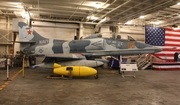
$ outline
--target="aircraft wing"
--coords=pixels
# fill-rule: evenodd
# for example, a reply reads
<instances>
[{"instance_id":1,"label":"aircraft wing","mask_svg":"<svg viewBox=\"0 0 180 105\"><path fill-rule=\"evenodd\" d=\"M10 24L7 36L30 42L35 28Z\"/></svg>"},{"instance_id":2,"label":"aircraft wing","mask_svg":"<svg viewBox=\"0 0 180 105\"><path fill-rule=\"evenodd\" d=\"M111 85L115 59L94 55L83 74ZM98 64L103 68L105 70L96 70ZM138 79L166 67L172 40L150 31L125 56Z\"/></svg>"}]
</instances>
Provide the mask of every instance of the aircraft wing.
<instances>
[{"instance_id":1,"label":"aircraft wing","mask_svg":"<svg viewBox=\"0 0 180 105\"><path fill-rule=\"evenodd\" d=\"M139 49L140 48L128 49L112 50L106 50L98 51L100 50L96 51L96 50L85 52L87 53L74 53L58 54L52 54L44 55L49 58L55 58L68 60L72 60L85 59L88 55L88 57L93 56L107 56L122 55L133 55L140 54L155 53L153 52L157 50L158 51L161 49L157 48L157 49L154 47L147 47L149 48L145 48Z\"/></svg>"},{"instance_id":2,"label":"aircraft wing","mask_svg":"<svg viewBox=\"0 0 180 105\"><path fill-rule=\"evenodd\" d=\"M85 59L85 56L81 54L77 53L70 53L66 54L49 54L45 55L46 57L51 58L65 59L74 60L81 59Z\"/></svg>"},{"instance_id":3,"label":"aircraft wing","mask_svg":"<svg viewBox=\"0 0 180 105\"><path fill-rule=\"evenodd\" d=\"M56 61L54 62L67 61L71 61L76 60L85 59L85 56L81 54L77 53L78 54L74 53L69 53L67 54L49 54L45 55L45 59L41 62L46 62L47 63L52 62Z\"/></svg>"},{"instance_id":4,"label":"aircraft wing","mask_svg":"<svg viewBox=\"0 0 180 105\"><path fill-rule=\"evenodd\" d=\"M86 56L106 56L121 55L133 55L140 54L155 53L153 52L157 50L158 51L161 49L157 48L157 49L153 47L148 47L150 48L145 48L141 49L137 48L133 49L127 49L113 50L109 51L111 50L106 51L108 50L104 51L94 51L96 50L92 51L89 51L89 53L82 53Z\"/></svg>"}]
</instances>

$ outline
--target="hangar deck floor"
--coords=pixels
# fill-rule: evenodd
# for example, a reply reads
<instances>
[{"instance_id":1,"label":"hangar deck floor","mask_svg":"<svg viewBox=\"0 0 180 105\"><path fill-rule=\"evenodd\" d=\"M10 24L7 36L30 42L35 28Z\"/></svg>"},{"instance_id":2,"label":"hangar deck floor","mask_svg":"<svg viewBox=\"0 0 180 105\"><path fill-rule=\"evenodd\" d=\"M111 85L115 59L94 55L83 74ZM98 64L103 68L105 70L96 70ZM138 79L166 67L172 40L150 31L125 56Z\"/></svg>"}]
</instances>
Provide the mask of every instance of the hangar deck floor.
<instances>
[{"instance_id":1,"label":"hangar deck floor","mask_svg":"<svg viewBox=\"0 0 180 105\"><path fill-rule=\"evenodd\" d=\"M123 78L114 70L99 70L99 79L94 79L93 77L83 78L76 78L71 80L49 79L46 78L47 75L52 74L52 70L29 69L25 69L25 78L22 78L21 73L18 75L10 82L0 92L0 105L179 105L180 101L180 71L156 71L150 70L138 71L136 74L137 77L135 79L132 77L127 77ZM4 84L6 77L6 70L0 70L0 84ZM20 70L20 68L14 68L10 70L10 77Z\"/></svg>"}]
</instances>

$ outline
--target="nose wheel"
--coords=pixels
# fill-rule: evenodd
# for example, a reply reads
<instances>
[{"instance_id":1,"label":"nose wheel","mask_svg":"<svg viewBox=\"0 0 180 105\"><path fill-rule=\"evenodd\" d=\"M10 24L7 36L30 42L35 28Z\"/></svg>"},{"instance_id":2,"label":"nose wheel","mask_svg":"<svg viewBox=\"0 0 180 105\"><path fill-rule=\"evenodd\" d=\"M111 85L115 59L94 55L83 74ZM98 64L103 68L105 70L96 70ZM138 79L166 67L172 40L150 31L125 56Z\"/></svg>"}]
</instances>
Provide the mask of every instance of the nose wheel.
<instances>
[{"instance_id":1,"label":"nose wheel","mask_svg":"<svg viewBox=\"0 0 180 105\"><path fill-rule=\"evenodd\" d=\"M98 74L94 75L94 78L97 79L98 79Z\"/></svg>"}]
</instances>

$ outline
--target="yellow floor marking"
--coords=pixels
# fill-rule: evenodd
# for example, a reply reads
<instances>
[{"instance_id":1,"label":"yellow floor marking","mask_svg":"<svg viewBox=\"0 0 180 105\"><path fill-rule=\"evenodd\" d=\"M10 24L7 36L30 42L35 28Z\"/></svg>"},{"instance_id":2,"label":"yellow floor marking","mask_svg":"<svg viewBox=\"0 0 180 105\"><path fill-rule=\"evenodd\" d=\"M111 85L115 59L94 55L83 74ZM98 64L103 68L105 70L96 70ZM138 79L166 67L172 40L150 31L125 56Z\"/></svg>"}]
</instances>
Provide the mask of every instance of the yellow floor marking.
<instances>
[{"instance_id":1,"label":"yellow floor marking","mask_svg":"<svg viewBox=\"0 0 180 105\"><path fill-rule=\"evenodd\" d=\"M10 82L8 81L9 82L5 82L4 85L6 85Z\"/></svg>"},{"instance_id":2,"label":"yellow floor marking","mask_svg":"<svg viewBox=\"0 0 180 105\"><path fill-rule=\"evenodd\" d=\"M7 85L4 84L0 86L2 87L0 88L3 88Z\"/></svg>"},{"instance_id":3,"label":"yellow floor marking","mask_svg":"<svg viewBox=\"0 0 180 105\"><path fill-rule=\"evenodd\" d=\"M7 81L3 83L0 87L0 91L8 84L9 84L10 81ZM22 70L20 70L10 78L11 82Z\"/></svg>"}]
</instances>

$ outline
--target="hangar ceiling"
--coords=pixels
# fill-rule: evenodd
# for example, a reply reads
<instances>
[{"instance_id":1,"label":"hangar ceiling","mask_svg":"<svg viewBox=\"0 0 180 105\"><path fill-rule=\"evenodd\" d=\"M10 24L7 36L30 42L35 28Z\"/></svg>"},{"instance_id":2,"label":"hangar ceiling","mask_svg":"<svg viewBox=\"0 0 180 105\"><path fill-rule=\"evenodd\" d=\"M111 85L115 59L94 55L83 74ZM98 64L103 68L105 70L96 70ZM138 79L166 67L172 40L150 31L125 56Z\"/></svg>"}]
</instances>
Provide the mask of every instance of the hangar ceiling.
<instances>
[{"instance_id":1,"label":"hangar ceiling","mask_svg":"<svg viewBox=\"0 0 180 105\"><path fill-rule=\"evenodd\" d=\"M118 25L122 25L126 24L137 25L153 24L161 27L168 26L175 24L180 24L179 17L179 15L180 5L177 4L180 0L1 0L0 3L0 16L2 17L21 18L29 18L32 20L42 20L47 21L66 22L81 23L90 24L97 24Z\"/></svg>"}]
</instances>

